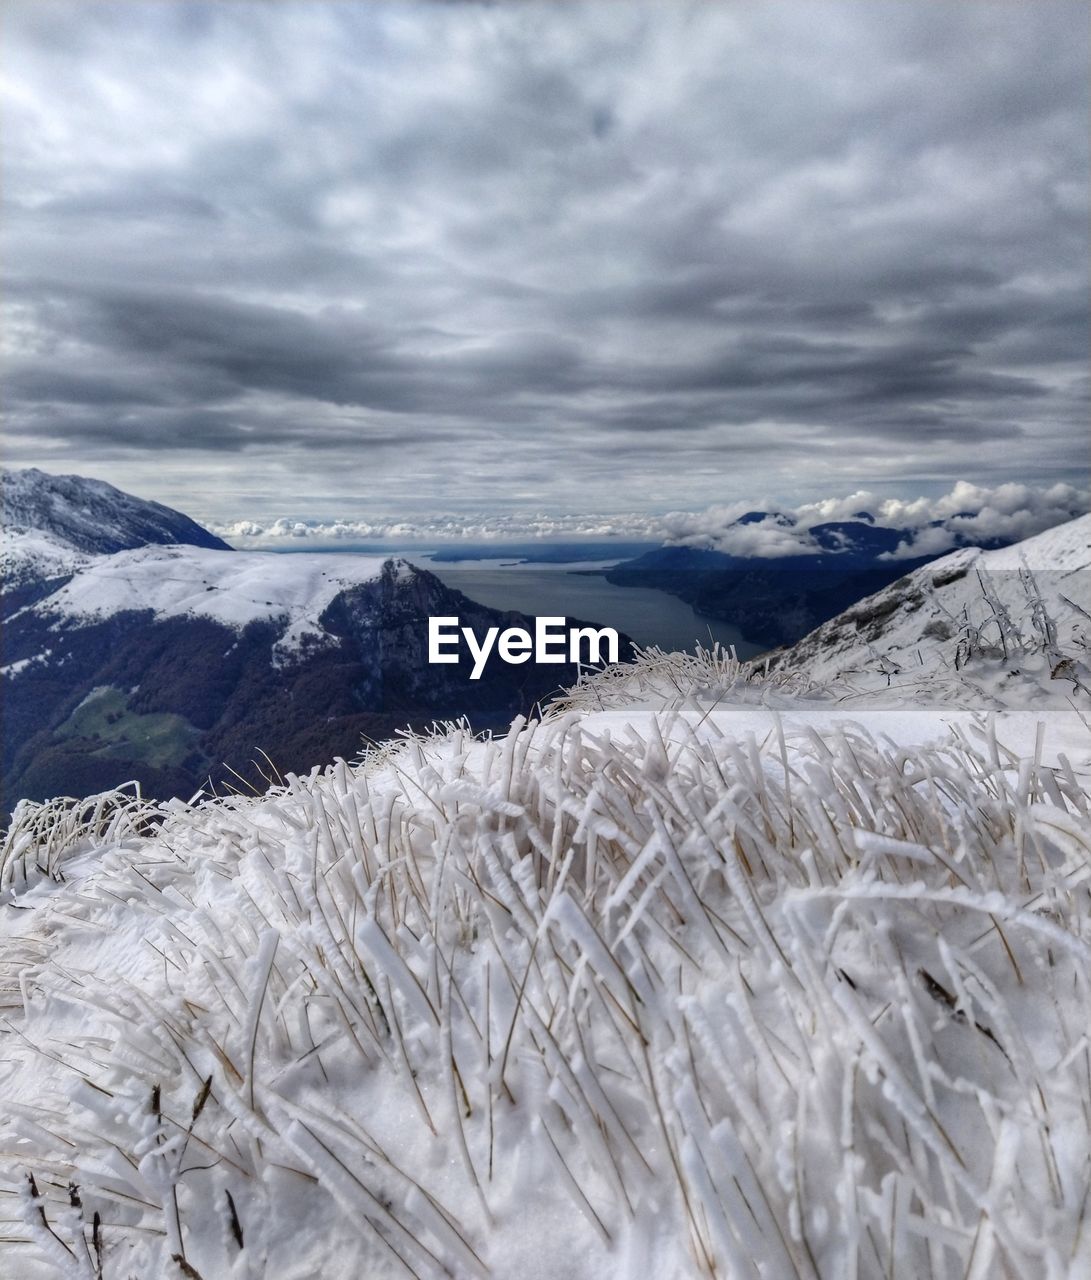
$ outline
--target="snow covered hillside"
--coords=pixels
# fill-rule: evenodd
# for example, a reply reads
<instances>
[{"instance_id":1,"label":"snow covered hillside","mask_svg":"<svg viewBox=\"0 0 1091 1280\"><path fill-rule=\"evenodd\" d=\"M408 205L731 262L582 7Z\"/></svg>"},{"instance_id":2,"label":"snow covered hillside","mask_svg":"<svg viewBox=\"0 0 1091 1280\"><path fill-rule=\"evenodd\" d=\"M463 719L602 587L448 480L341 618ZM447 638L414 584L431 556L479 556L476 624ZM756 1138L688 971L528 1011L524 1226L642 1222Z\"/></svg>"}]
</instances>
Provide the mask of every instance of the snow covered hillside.
<instances>
[{"instance_id":1,"label":"snow covered hillside","mask_svg":"<svg viewBox=\"0 0 1091 1280\"><path fill-rule=\"evenodd\" d=\"M4 616L51 594L71 576L92 563L93 558L144 546L186 546L223 552L232 550L227 544L180 512L124 492L106 483L74 475L53 475L33 468L21 470L0 468L0 595Z\"/></svg>"},{"instance_id":2,"label":"snow covered hillside","mask_svg":"<svg viewBox=\"0 0 1091 1280\"><path fill-rule=\"evenodd\" d=\"M1091 1273L1091 1070L1087 1031L1091 997L1091 709L1083 690L1039 672L1037 706L1003 705L1005 659L979 651L942 682L995 667L991 714L962 699L920 701L895 687L814 689L812 671L763 674L717 654L658 655L589 680L542 718L485 741L455 727L276 783L264 796L155 806L122 792L75 805L21 805L0 857L0 1091L0 1271L23 1278L160 1276L231 1280L382 1277L844 1279L1080 1277Z\"/></svg>"},{"instance_id":3,"label":"snow covered hillside","mask_svg":"<svg viewBox=\"0 0 1091 1280\"><path fill-rule=\"evenodd\" d=\"M35 530L13 531L6 528L0 529L0 599L5 617L13 611L48 595L61 586L78 570L89 563L92 557L61 542L52 536Z\"/></svg>"},{"instance_id":4,"label":"snow covered hillside","mask_svg":"<svg viewBox=\"0 0 1091 1280\"><path fill-rule=\"evenodd\" d=\"M1033 707L1051 679L1091 693L1091 673L1087 665L1088 638L1091 634L1091 515L1086 515L1013 545L996 550L962 549L920 568L837 616L776 657L774 664L822 687L836 681L842 697L871 697L884 691L906 698L951 698L980 705L1011 705L1018 700Z\"/></svg>"},{"instance_id":5,"label":"snow covered hillside","mask_svg":"<svg viewBox=\"0 0 1091 1280\"><path fill-rule=\"evenodd\" d=\"M67 548L93 554L106 554L149 544L187 544L211 549L230 550L228 544L183 514L165 506L123 492L108 483L73 475L55 475L32 468L17 470L0 467L0 503L5 531L19 533L34 531Z\"/></svg>"},{"instance_id":6,"label":"snow covered hillside","mask_svg":"<svg viewBox=\"0 0 1091 1280\"><path fill-rule=\"evenodd\" d=\"M278 620L280 634L275 651L282 658L297 652L306 641L331 641L319 620L339 592L380 578L385 558L348 554L317 554L281 556L260 552L235 552L230 555L195 547L148 546L112 555L90 558L73 570L73 577L38 608L61 620L89 621L127 612L151 611L157 620L182 617L207 618L240 631L253 622ZM408 575L413 572L404 561L395 566Z\"/></svg>"}]
</instances>

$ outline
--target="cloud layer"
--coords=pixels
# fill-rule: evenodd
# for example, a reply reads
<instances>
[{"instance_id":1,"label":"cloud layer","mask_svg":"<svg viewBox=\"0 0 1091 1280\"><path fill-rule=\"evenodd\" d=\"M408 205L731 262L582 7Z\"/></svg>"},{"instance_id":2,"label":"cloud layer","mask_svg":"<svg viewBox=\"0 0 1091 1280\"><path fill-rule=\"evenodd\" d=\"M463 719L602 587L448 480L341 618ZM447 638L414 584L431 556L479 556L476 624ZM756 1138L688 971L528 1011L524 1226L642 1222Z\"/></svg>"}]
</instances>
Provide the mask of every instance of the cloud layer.
<instances>
[{"instance_id":1,"label":"cloud layer","mask_svg":"<svg viewBox=\"0 0 1091 1280\"><path fill-rule=\"evenodd\" d=\"M958 545L991 540L1017 541L1091 511L1091 491L1059 483L1045 490L1011 482L992 489L961 482L937 498L894 499L861 489L846 497L801 504L793 508L764 503L764 519L755 520L744 502L659 515L637 512L604 515L504 514L448 515L413 521L303 521L281 517L266 523L250 520L214 524L214 531L239 548L331 547L365 543L485 543L535 540L606 541L612 538L708 548L736 555L769 558L818 552L822 548L810 534L815 525L863 518L874 525L912 532L891 556L895 559L942 552Z\"/></svg>"},{"instance_id":2,"label":"cloud layer","mask_svg":"<svg viewBox=\"0 0 1091 1280\"><path fill-rule=\"evenodd\" d=\"M1084 5L718 4L95 4L11 0L4 13L6 461L95 474L207 517L393 512L660 509L774 493L789 501L853 487L938 492L961 474L980 484L1079 482L1086 472L1088 46Z\"/></svg>"}]
</instances>

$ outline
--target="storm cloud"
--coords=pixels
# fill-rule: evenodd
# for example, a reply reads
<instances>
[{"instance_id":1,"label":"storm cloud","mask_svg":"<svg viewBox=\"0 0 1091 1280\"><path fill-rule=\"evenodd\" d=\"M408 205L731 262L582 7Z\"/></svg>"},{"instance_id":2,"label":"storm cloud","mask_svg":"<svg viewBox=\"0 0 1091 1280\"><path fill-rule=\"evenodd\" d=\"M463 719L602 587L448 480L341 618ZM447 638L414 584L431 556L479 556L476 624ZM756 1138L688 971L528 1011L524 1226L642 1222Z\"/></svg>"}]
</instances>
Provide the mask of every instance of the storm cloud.
<instances>
[{"instance_id":1,"label":"storm cloud","mask_svg":"<svg viewBox=\"0 0 1091 1280\"><path fill-rule=\"evenodd\" d=\"M881 495L948 492L956 478L981 486L1081 484L1087 479L1087 12L1082 4L587 4L63 4L10 0L4 16L3 277L6 462L93 474L211 520L410 518L442 511L657 511L741 502L760 492L793 504L862 486Z\"/></svg>"}]
</instances>

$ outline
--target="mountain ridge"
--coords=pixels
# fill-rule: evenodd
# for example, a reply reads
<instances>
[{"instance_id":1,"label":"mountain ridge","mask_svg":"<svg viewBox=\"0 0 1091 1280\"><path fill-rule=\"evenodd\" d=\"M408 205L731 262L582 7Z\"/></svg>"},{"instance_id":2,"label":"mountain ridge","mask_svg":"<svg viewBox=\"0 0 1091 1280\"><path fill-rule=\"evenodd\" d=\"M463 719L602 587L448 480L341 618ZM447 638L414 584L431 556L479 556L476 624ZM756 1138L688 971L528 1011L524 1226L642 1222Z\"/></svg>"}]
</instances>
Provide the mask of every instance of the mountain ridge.
<instances>
[{"instance_id":1,"label":"mountain ridge","mask_svg":"<svg viewBox=\"0 0 1091 1280\"><path fill-rule=\"evenodd\" d=\"M0 467L0 507L4 528L12 532L36 531L70 550L93 554L109 554L146 545L189 545L230 552L230 545L181 512L154 501L139 498L103 481L72 475L59 475L32 468L19 470Z\"/></svg>"}]
</instances>

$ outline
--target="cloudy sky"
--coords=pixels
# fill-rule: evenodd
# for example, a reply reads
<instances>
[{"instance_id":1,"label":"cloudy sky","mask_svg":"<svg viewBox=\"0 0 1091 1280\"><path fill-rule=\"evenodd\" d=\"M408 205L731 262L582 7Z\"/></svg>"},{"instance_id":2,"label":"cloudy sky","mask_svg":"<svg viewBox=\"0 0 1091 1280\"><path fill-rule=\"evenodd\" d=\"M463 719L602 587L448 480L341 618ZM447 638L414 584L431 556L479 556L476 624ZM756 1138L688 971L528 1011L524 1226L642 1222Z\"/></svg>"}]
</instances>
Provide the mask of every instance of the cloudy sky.
<instances>
[{"instance_id":1,"label":"cloudy sky","mask_svg":"<svg viewBox=\"0 0 1091 1280\"><path fill-rule=\"evenodd\" d=\"M881 3L523 4L78 2L7 0L3 13L2 250L6 463L94 475L211 520L430 518L436 513L661 511L770 497L794 504L858 489L902 497L949 492L954 482L1087 483L1087 9L1082 3Z\"/></svg>"}]
</instances>

